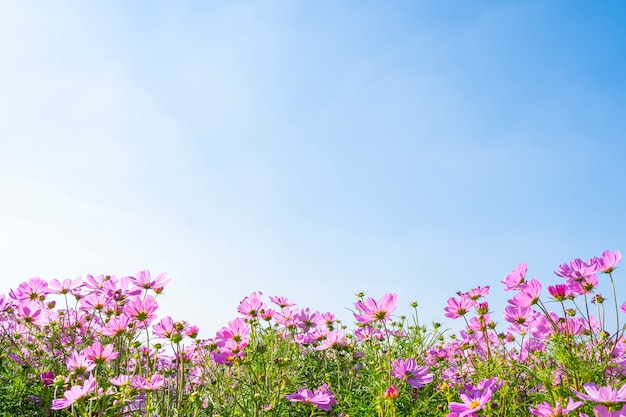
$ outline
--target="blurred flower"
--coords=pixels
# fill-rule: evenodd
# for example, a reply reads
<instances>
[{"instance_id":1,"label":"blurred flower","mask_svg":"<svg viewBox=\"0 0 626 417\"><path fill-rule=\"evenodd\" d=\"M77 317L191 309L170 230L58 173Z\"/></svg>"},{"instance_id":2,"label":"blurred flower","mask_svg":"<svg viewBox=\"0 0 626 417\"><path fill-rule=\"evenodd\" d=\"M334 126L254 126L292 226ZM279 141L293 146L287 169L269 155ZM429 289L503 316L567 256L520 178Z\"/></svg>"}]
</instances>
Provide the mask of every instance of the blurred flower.
<instances>
[{"instance_id":1,"label":"blurred flower","mask_svg":"<svg viewBox=\"0 0 626 417\"><path fill-rule=\"evenodd\" d=\"M613 404L622 402L626 402L626 385L625 385L619 389L615 389L609 386L606 386L598 388L595 383L587 383L582 386L586 392L586 395L575 390L571 390L574 392L581 398L590 401L606 404Z\"/></svg>"},{"instance_id":2,"label":"blurred flower","mask_svg":"<svg viewBox=\"0 0 626 417\"><path fill-rule=\"evenodd\" d=\"M558 417L566 415L570 412L578 408L584 404L582 401L574 402L573 398L569 398L568 403L564 408L557 399L555 406L552 406L550 403L546 402L537 405L536 409L530 408L531 414L542 417Z\"/></svg>"},{"instance_id":3,"label":"blurred flower","mask_svg":"<svg viewBox=\"0 0 626 417\"><path fill-rule=\"evenodd\" d=\"M329 388L328 384L326 384L314 389L313 392L304 388L295 393L290 394L285 396L286 399L292 402L301 402L310 405L316 405L318 409L327 411L331 410L336 401L334 394Z\"/></svg>"},{"instance_id":4,"label":"blurred flower","mask_svg":"<svg viewBox=\"0 0 626 417\"><path fill-rule=\"evenodd\" d=\"M418 367L416 363L413 359L407 359L405 360L400 358L391 362L391 373L394 377L405 380L410 385L415 388L422 388L433 380L433 374L429 373L429 367Z\"/></svg>"}]
</instances>

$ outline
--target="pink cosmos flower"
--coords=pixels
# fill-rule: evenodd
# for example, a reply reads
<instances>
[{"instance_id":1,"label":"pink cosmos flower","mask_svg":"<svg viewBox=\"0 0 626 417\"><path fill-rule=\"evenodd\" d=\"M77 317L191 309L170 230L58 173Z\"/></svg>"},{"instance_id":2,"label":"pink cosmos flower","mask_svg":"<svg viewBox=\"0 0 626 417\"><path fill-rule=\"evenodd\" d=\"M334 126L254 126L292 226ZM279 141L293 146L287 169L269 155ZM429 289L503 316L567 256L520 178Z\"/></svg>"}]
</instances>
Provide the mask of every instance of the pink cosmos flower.
<instances>
[{"instance_id":1,"label":"pink cosmos flower","mask_svg":"<svg viewBox=\"0 0 626 417\"><path fill-rule=\"evenodd\" d=\"M122 386L129 385L131 381L131 377L129 375L121 374L116 377L114 377L110 378L110 382L114 385L118 386Z\"/></svg>"},{"instance_id":2,"label":"pink cosmos flower","mask_svg":"<svg viewBox=\"0 0 626 417\"><path fill-rule=\"evenodd\" d=\"M468 313L472 309L476 303L475 301L466 296L462 296L458 299L452 297L447 300L448 306L444 309L446 312L445 316L452 319L456 319L461 317Z\"/></svg>"},{"instance_id":3,"label":"pink cosmos flower","mask_svg":"<svg viewBox=\"0 0 626 417\"><path fill-rule=\"evenodd\" d=\"M296 303L292 302L289 301L286 297L278 296L270 296L270 301L279 306L281 309L287 307L291 307L296 305Z\"/></svg>"},{"instance_id":4,"label":"pink cosmos flower","mask_svg":"<svg viewBox=\"0 0 626 417\"><path fill-rule=\"evenodd\" d=\"M147 270L137 272L136 277L129 276L128 278L130 282L138 288L155 291L157 294L162 292L164 287L172 280L166 279L166 274L161 273L154 279L152 279L150 272Z\"/></svg>"},{"instance_id":5,"label":"pink cosmos flower","mask_svg":"<svg viewBox=\"0 0 626 417\"><path fill-rule=\"evenodd\" d=\"M111 318L104 328L101 329L101 333L106 336L118 336L124 334L128 330L131 320L127 315L122 314L121 316Z\"/></svg>"},{"instance_id":6,"label":"pink cosmos flower","mask_svg":"<svg viewBox=\"0 0 626 417\"><path fill-rule=\"evenodd\" d=\"M301 309L297 316L296 315L298 322L297 326L305 332L318 327L324 325L324 321L319 311L312 312L309 308Z\"/></svg>"},{"instance_id":7,"label":"pink cosmos flower","mask_svg":"<svg viewBox=\"0 0 626 417\"><path fill-rule=\"evenodd\" d=\"M110 296L104 293L98 293L94 292L80 299L79 303L81 309L86 311L95 310L99 311L104 309L112 300Z\"/></svg>"},{"instance_id":8,"label":"pink cosmos flower","mask_svg":"<svg viewBox=\"0 0 626 417\"><path fill-rule=\"evenodd\" d=\"M152 295L147 295L143 300L138 297L134 297L127 302L124 307L124 313L137 322L139 328L145 328L157 317L156 312L158 308L158 304Z\"/></svg>"},{"instance_id":9,"label":"pink cosmos flower","mask_svg":"<svg viewBox=\"0 0 626 417\"><path fill-rule=\"evenodd\" d=\"M381 340L385 337L381 329L375 328L369 326L360 327L355 330L354 334L358 341L375 340Z\"/></svg>"},{"instance_id":10,"label":"pink cosmos flower","mask_svg":"<svg viewBox=\"0 0 626 417\"><path fill-rule=\"evenodd\" d=\"M115 277L102 275L95 277L89 274L87 274L83 284L87 289L92 290L101 290L105 288L106 282L111 281L116 282L117 280Z\"/></svg>"},{"instance_id":11,"label":"pink cosmos flower","mask_svg":"<svg viewBox=\"0 0 626 417\"><path fill-rule=\"evenodd\" d=\"M481 298L485 297L489 294L490 286L483 287L479 286L477 287L472 289L468 292L464 293L460 292L461 291L457 292L457 295L461 296L465 296L469 298L474 301L476 301Z\"/></svg>"},{"instance_id":12,"label":"pink cosmos flower","mask_svg":"<svg viewBox=\"0 0 626 417\"><path fill-rule=\"evenodd\" d=\"M542 417L559 417L564 416L568 414L572 411L578 408L584 404L582 401L575 402L572 398L569 398L568 403L564 408L561 404L557 399L555 406L552 406L550 403L546 402L537 405L537 408L530 408L531 414Z\"/></svg>"},{"instance_id":13,"label":"pink cosmos flower","mask_svg":"<svg viewBox=\"0 0 626 417\"><path fill-rule=\"evenodd\" d=\"M71 294L82 286L81 277L77 277L75 280L67 279L63 280L63 284L57 279L52 279L50 282L50 292L54 294L66 294L70 293Z\"/></svg>"},{"instance_id":14,"label":"pink cosmos flower","mask_svg":"<svg viewBox=\"0 0 626 417\"><path fill-rule=\"evenodd\" d=\"M419 368L414 360L410 358L405 360L400 358L391 362L391 374L396 378L405 380L410 385L415 388L422 388L433 380L433 374L430 373L429 367L421 367Z\"/></svg>"},{"instance_id":15,"label":"pink cosmos flower","mask_svg":"<svg viewBox=\"0 0 626 417\"><path fill-rule=\"evenodd\" d=\"M64 399L53 399L51 408L52 410L56 410L63 409L69 407L76 402L81 399L88 397L92 393L96 391L96 381L92 374L89 377L82 386L78 385L73 386L70 390L64 392Z\"/></svg>"},{"instance_id":16,"label":"pink cosmos flower","mask_svg":"<svg viewBox=\"0 0 626 417\"><path fill-rule=\"evenodd\" d=\"M17 300L22 301L28 300L35 301L43 301L50 292L47 282L37 277L32 278L27 282L21 282L15 292L11 291L11 296Z\"/></svg>"},{"instance_id":17,"label":"pink cosmos flower","mask_svg":"<svg viewBox=\"0 0 626 417\"><path fill-rule=\"evenodd\" d=\"M593 274L598 271L598 266L592 259L587 263L579 259L573 259L568 266L568 264L563 264L559 266L558 271L554 272L558 276L570 279L576 281L581 280L585 277L589 275Z\"/></svg>"},{"instance_id":18,"label":"pink cosmos flower","mask_svg":"<svg viewBox=\"0 0 626 417\"><path fill-rule=\"evenodd\" d=\"M165 386L165 379L162 375L158 374L151 375L153 376L148 380L138 375L131 378L130 382L131 386L132 386L138 389L153 391L153 390L157 390Z\"/></svg>"},{"instance_id":19,"label":"pink cosmos flower","mask_svg":"<svg viewBox=\"0 0 626 417\"><path fill-rule=\"evenodd\" d=\"M571 290L571 288L564 284L557 284L559 285L549 286L548 291L553 298L558 301L562 301L575 298L575 292Z\"/></svg>"},{"instance_id":20,"label":"pink cosmos flower","mask_svg":"<svg viewBox=\"0 0 626 417\"><path fill-rule=\"evenodd\" d=\"M612 411L608 410L605 406L598 405L593 408L594 417L626 417L626 406L623 406L620 410ZM583 413L580 413L580 417L590 417Z\"/></svg>"},{"instance_id":21,"label":"pink cosmos flower","mask_svg":"<svg viewBox=\"0 0 626 417\"><path fill-rule=\"evenodd\" d=\"M198 326L192 325L193 326L188 326L184 331L184 333L186 336L191 338L194 339L197 337L200 330L199 330Z\"/></svg>"},{"instance_id":22,"label":"pink cosmos flower","mask_svg":"<svg viewBox=\"0 0 626 417\"><path fill-rule=\"evenodd\" d=\"M619 389L615 389L609 386L606 386L598 388L595 383L587 383L582 385L587 394L585 394L573 390L579 397L585 400L596 402L609 405L624 402L626 402L626 385L625 385Z\"/></svg>"},{"instance_id":23,"label":"pink cosmos flower","mask_svg":"<svg viewBox=\"0 0 626 417\"><path fill-rule=\"evenodd\" d=\"M162 318L159 323L153 325L153 331L156 336L162 338L169 338L175 331L174 324L173 320L171 316L167 316Z\"/></svg>"},{"instance_id":24,"label":"pink cosmos flower","mask_svg":"<svg viewBox=\"0 0 626 417\"><path fill-rule=\"evenodd\" d=\"M535 304L539 301L539 296L542 287L540 282L536 279L533 279L528 282L521 285L521 291L516 294L513 299L508 301L511 304L520 307L529 307Z\"/></svg>"},{"instance_id":25,"label":"pink cosmos flower","mask_svg":"<svg viewBox=\"0 0 626 417\"><path fill-rule=\"evenodd\" d=\"M66 365L68 370L73 373L79 375L92 371L96 367L95 363L91 360L87 358L87 355L83 352L79 353L74 351L71 355L66 361Z\"/></svg>"},{"instance_id":26,"label":"pink cosmos flower","mask_svg":"<svg viewBox=\"0 0 626 417\"><path fill-rule=\"evenodd\" d=\"M95 341L93 345L85 349L84 353L87 359L98 365L100 365L113 360L118 357L119 354L116 350L115 352L112 344L105 345L104 347L100 341Z\"/></svg>"},{"instance_id":27,"label":"pink cosmos flower","mask_svg":"<svg viewBox=\"0 0 626 417\"><path fill-rule=\"evenodd\" d=\"M514 270L501 281L505 286L505 291L518 290L522 287L521 286L525 281L525 276L527 272L527 263L522 263Z\"/></svg>"},{"instance_id":28,"label":"pink cosmos flower","mask_svg":"<svg viewBox=\"0 0 626 417\"><path fill-rule=\"evenodd\" d=\"M17 317L22 321L26 323L31 323L37 326L43 326L48 323L48 319L44 312L44 311L40 302L30 301L29 299L25 299L17 302Z\"/></svg>"},{"instance_id":29,"label":"pink cosmos flower","mask_svg":"<svg viewBox=\"0 0 626 417\"><path fill-rule=\"evenodd\" d=\"M535 315L535 311L528 307L507 306L503 315L506 321L513 324L517 326L516 329L524 329L534 321Z\"/></svg>"},{"instance_id":30,"label":"pink cosmos flower","mask_svg":"<svg viewBox=\"0 0 626 417\"><path fill-rule=\"evenodd\" d=\"M399 391L396 385L392 385L385 389L385 390L383 394L385 398L389 399L393 399L398 397L399 395Z\"/></svg>"},{"instance_id":31,"label":"pink cosmos flower","mask_svg":"<svg viewBox=\"0 0 626 417\"><path fill-rule=\"evenodd\" d=\"M261 298L264 294L261 292L253 292L252 294L244 298L240 303L237 309L238 312L248 318L253 319L257 319L262 313L262 312L266 307L265 303L262 302Z\"/></svg>"},{"instance_id":32,"label":"pink cosmos flower","mask_svg":"<svg viewBox=\"0 0 626 417\"><path fill-rule=\"evenodd\" d=\"M489 390L482 393L478 392L471 396L463 393L459 394L462 403L456 402L451 402L448 404L450 412L453 413L459 417L475 416L478 411L487 407L491 401L493 395Z\"/></svg>"},{"instance_id":33,"label":"pink cosmos flower","mask_svg":"<svg viewBox=\"0 0 626 417\"><path fill-rule=\"evenodd\" d=\"M597 266L599 271L603 272L608 274L612 272L620 261L622 256L620 251L616 250L613 252L607 250L603 252L603 253L601 258L594 258L595 263Z\"/></svg>"},{"instance_id":34,"label":"pink cosmos flower","mask_svg":"<svg viewBox=\"0 0 626 417\"><path fill-rule=\"evenodd\" d=\"M249 325L241 318L239 317L231 321L230 321L226 327L222 327L216 334L217 342L218 346L222 346L226 340L232 340L238 343L242 342L247 343L250 330Z\"/></svg>"},{"instance_id":35,"label":"pink cosmos flower","mask_svg":"<svg viewBox=\"0 0 626 417\"><path fill-rule=\"evenodd\" d=\"M305 388L301 389L296 393L293 393L285 396L286 399L292 402L299 402L310 405L316 405L319 410L330 411L336 402L334 395L327 384L323 385L314 389L313 392Z\"/></svg>"},{"instance_id":36,"label":"pink cosmos flower","mask_svg":"<svg viewBox=\"0 0 626 417\"><path fill-rule=\"evenodd\" d=\"M274 317L279 324L285 327L290 328L295 328L298 322L297 318L297 314L298 314L296 310L289 307L284 307L281 311L276 313Z\"/></svg>"},{"instance_id":37,"label":"pink cosmos flower","mask_svg":"<svg viewBox=\"0 0 626 417\"><path fill-rule=\"evenodd\" d=\"M325 350L331 348L336 348L344 346L348 343L347 339L343 330L339 330L337 331L328 331L324 333L324 338L321 343L321 344L316 347L316 350Z\"/></svg>"},{"instance_id":38,"label":"pink cosmos flower","mask_svg":"<svg viewBox=\"0 0 626 417\"><path fill-rule=\"evenodd\" d=\"M368 323L376 321L385 321L390 320L390 314L397 308L397 294L393 293L394 294L386 294L382 297L381 301L377 303L374 299L369 298L364 302L358 300L355 304L356 307L362 314L353 313L358 322L363 323Z\"/></svg>"}]
</instances>

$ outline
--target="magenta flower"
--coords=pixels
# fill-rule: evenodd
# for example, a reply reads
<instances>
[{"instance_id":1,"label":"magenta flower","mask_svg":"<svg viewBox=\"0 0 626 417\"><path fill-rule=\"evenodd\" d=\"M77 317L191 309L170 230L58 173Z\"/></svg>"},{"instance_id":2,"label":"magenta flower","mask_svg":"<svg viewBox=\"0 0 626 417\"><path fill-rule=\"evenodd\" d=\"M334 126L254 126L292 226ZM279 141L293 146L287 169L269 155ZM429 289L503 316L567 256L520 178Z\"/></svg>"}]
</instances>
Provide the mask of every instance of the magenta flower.
<instances>
[{"instance_id":1,"label":"magenta flower","mask_svg":"<svg viewBox=\"0 0 626 417\"><path fill-rule=\"evenodd\" d=\"M620 261L622 256L620 251L616 250L613 252L607 250L603 252L603 253L601 258L594 258L595 263L597 266L599 271L603 272L608 274L612 272Z\"/></svg>"},{"instance_id":2,"label":"magenta flower","mask_svg":"<svg viewBox=\"0 0 626 417\"><path fill-rule=\"evenodd\" d=\"M595 383L587 383L582 386L586 392L586 394L573 390L579 397L585 400L596 402L608 405L617 403L626 402L626 385L625 385L619 389L615 389L609 386L606 386L598 388Z\"/></svg>"},{"instance_id":3,"label":"magenta flower","mask_svg":"<svg viewBox=\"0 0 626 417\"><path fill-rule=\"evenodd\" d=\"M444 309L446 312L445 316L452 319L456 319L461 317L468 313L472 309L476 303L475 301L466 296L462 296L458 299L452 297L447 300L448 306Z\"/></svg>"},{"instance_id":4,"label":"magenta flower","mask_svg":"<svg viewBox=\"0 0 626 417\"><path fill-rule=\"evenodd\" d=\"M327 384L326 384L314 389L313 392L305 388L301 389L296 393L293 393L285 396L286 399L292 402L299 402L310 405L316 405L319 410L330 411L336 402L333 392L329 388Z\"/></svg>"},{"instance_id":5,"label":"magenta flower","mask_svg":"<svg viewBox=\"0 0 626 417\"><path fill-rule=\"evenodd\" d=\"M619 410L613 411L608 410L605 406L598 405L593 408L594 417L626 417L626 405ZM580 413L580 417L590 417L583 413Z\"/></svg>"},{"instance_id":6,"label":"magenta flower","mask_svg":"<svg viewBox=\"0 0 626 417\"><path fill-rule=\"evenodd\" d=\"M527 263L522 263L514 270L501 281L505 286L505 291L518 290L522 287L521 286L525 281L525 276L527 272Z\"/></svg>"},{"instance_id":7,"label":"magenta flower","mask_svg":"<svg viewBox=\"0 0 626 417\"><path fill-rule=\"evenodd\" d=\"M398 397L399 395L399 391L396 385L392 385L385 389L385 390L383 394L385 398L389 399L393 399Z\"/></svg>"},{"instance_id":8,"label":"magenta flower","mask_svg":"<svg viewBox=\"0 0 626 417\"><path fill-rule=\"evenodd\" d=\"M400 358L391 362L391 374L396 378L405 380L410 385L415 388L422 388L433 380L433 374L430 373L429 367L418 367L416 363L413 359L409 359L405 360Z\"/></svg>"},{"instance_id":9,"label":"magenta flower","mask_svg":"<svg viewBox=\"0 0 626 417\"><path fill-rule=\"evenodd\" d=\"M48 371L50 372L45 372L41 373L40 377L42 381L42 382L45 386L49 386L53 384L54 380L54 372L52 371Z\"/></svg>"},{"instance_id":10,"label":"magenta flower","mask_svg":"<svg viewBox=\"0 0 626 417\"><path fill-rule=\"evenodd\" d=\"M508 301L511 304L520 307L529 307L535 304L539 301L539 296L542 287L540 283L537 279L533 279L526 283L521 285L521 291L516 294L513 299Z\"/></svg>"},{"instance_id":11,"label":"magenta flower","mask_svg":"<svg viewBox=\"0 0 626 417\"><path fill-rule=\"evenodd\" d=\"M564 416L568 414L572 411L578 408L584 404L581 400L576 402L571 398L569 398L568 403L564 408L558 400L554 406L547 402L542 403L537 405L536 409L530 408L531 414L542 417L559 417Z\"/></svg>"},{"instance_id":12,"label":"magenta flower","mask_svg":"<svg viewBox=\"0 0 626 417\"><path fill-rule=\"evenodd\" d=\"M563 284L557 284L559 285L549 286L548 291L553 298L558 301L562 301L575 298L576 293L572 290L570 286Z\"/></svg>"},{"instance_id":13,"label":"magenta flower","mask_svg":"<svg viewBox=\"0 0 626 417\"><path fill-rule=\"evenodd\" d=\"M555 271L555 275L565 278L576 281L581 280L585 277L597 272L598 268L597 264L592 260L587 263L579 259L573 259L568 266L568 264L563 264L559 266L558 271Z\"/></svg>"},{"instance_id":14,"label":"magenta flower","mask_svg":"<svg viewBox=\"0 0 626 417\"><path fill-rule=\"evenodd\" d=\"M355 304L356 307L362 314L353 313L358 322L363 323L368 323L376 321L385 321L390 320L390 314L397 308L397 294L393 294L386 294L382 297L381 301L377 303L374 299L369 298L364 302L358 300Z\"/></svg>"},{"instance_id":15,"label":"magenta flower","mask_svg":"<svg viewBox=\"0 0 626 417\"><path fill-rule=\"evenodd\" d=\"M57 410L66 408L70 406L79 400L87 397L92 393L96 391L96 381L92 374L89 377L82 386L78 385L73 386L70 390L64 392L64 399L54 399L50 408L53 410Z\"/></svg>"}]
</instances>

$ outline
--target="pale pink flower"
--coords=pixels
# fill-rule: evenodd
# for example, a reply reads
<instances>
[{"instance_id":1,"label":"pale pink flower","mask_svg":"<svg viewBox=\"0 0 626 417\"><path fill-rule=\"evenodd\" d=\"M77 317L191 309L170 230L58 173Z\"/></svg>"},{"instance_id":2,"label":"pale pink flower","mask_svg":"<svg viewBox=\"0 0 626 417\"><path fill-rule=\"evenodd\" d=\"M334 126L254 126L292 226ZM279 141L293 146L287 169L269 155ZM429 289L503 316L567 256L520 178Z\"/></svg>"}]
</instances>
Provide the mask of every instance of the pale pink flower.
<instances>
[{"instance_id":1,"label":"pale pink flower","mask_svg":"<svg viewBox=\"0 0 626 417\"><path fill-rule=\"evenodd\" d=\"M69 390L64 393L65 398L61 399L53 399L51 408L52 410L56 410L63 409L69 407L77 401L87 397L92 393L96 392L96 381L92 374L90 375L83 385L75 385Z\"/></svg>"},{"instance_id":2,"label":"pale pink flower","mask_svg":"<svg viewBox=\"0 0 626 417\"><path fill-rule=\"evenodd\" d=\"M148 290L149 289L153 290L157 293L161 293L163 289L171 280L165 278L167 274L161 273L153 280L150 273L147 269L143 271L139 271L136 275L136 277L128 277L129 281L134 285L139 288Z\"/></svg>"},{"instance_id":3,"label":"pale pink flower","mask_svg":"<svg viewBox=\"0 0 626 417\"><path fill-rule=\"evenodd\" d=\"M262 292L253 292L252 294L244 298L240 303L237 309L239 313L250 319L257 319L261 315L263 311L266 307L265 303L262 302L261 298L263 294Z\"/></svg>"},{"instance_id":4,"label":"pale pink flower","mask_svg":"<svg viewBox=\"0 0 626 417\"><path fill-rule=\"evenodd\" d=\"M380 302L376 302L373 298L369 298L364 302L358 300L355 304L356 308L362 313L360 314L354 313L356 320L361 323L370 323L376 321L386 321L391 319L390 315L397 308L397 294L393 293L394 294L384 294Z\"/></svg>"},{"instance_id":5,"label":"pale pink flower","mask_svg":"<svg viewBox=\"0 0 626 417\"><path fill-rule=\"evenodd\" d=\"M580 398L590 401L606 404L612 404L626 402L626 384L619 389L616 389L609 386L597 387L596 383L587 383L582 385L586 393L586 394L573 390Z\"/></svg>"},{"instance_id":6,"label":"pale pink flower","mask_svg":"<svg viewBox=\"0 0 626 417\"><path fill-rule=\"evenodd\" d=\"M37 277L32 278L27 282L21 282L15 292L12 291L10 295L17 300L22 301L28 300L35 301L43 301L50 292L47 282Z\"/></svg>"},{"instance_id":7,"label":"pale pink flower","mask_svg":"<svg viewBox=\"0 0 626 417\"><path fill-rule=\"evenodd\" d=\"M52 279L50 282L50 292L54 294L68 294L68 293L72 294L82 286L80 275L75 280L67 279L63 280L63 284L57 279Z\"/></svg>"},{"instance_id":8,"label":"pale pink flower","mask_svg":"<svg viewBox=\"0 0 626 417\"><path fill-rule=\"evenodd\" d=\"M553 407L550 403L546 402L537 405L536 408L530 408L531 414L541 417L559 417L564 416L568 414L572 411L578 408L584 404L581 400L576 402L570 397L567 404L565 407L557 400L555 405Z\"/></svg>"},{"instance_id":9,"label":"pale pink flower","mask_svg":"<svg viewBox=\"0 0 626 417\"><path fill-rule=\"evenodd\" d=\"M321 410L330 411L336 402L334 394L325 383L324 385L314 389L313 392L305 388L301 389L297 392L285 396L285 398L292 402L300 402L304 404L314 405Z\"/></svg>"},{"instance_id":10,"label":"pale pink flower","mask_svg":"<svg viewBox=\"0 0 626 417\"><path fill-rule=\"evenodd\" d=\"M85 349L84 353L87 358L93 362L98 365L108 362L117 358L119 353L115 351L112 344L105 345L104 347L100 341L95 341L93 345Z\"/></svg>"},{"instance_id":11,"label":"pale pink flower","mask_svg":"<svg viewBox=\"0 0 626 417\"><path fill-rule=\"evenodd\" d=\"M158 308L158 304L152 295L147 295L143 300L138 297L134 297L127 301L124 307L124 313L137 322L139 328L145 328L157 317L156 312Z\"/></svg>"}]
</instances>

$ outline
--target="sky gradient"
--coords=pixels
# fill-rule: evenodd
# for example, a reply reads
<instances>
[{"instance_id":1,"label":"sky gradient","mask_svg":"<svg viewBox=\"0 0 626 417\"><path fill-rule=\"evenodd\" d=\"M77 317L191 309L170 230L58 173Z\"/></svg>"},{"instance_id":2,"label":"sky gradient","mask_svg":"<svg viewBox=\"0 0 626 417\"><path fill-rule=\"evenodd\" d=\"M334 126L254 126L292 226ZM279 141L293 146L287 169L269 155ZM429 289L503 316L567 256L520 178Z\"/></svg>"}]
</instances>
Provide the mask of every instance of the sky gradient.
<instances>
[{"instance_id":1,"label":"sky gradient","mask_svg":"<svg viewBox=\"0 0 626 417\"><path fill-rule=\"evenodd\" d=\"M498 321L506 299L499 281L522 261L529 264L529 275L549 284L563 281L552 273L561 263L598 256L606 249L626 251L626 194L626 2L555 2L365 1L61 2L57 3L0 1L0 209L2 294L30 277L69 278L91 274L131 275L142 269L167 273L172 280L160 301L161 313L199 325L204 338L235 317L237 302L253 291L286 296L305 307L331 312L348 321L357 291L375 298L397 291L400 306L419 301L423 321L442 320L446 298L477 285L492 285L491 301Z\"/></svg>"}]
</instances>

